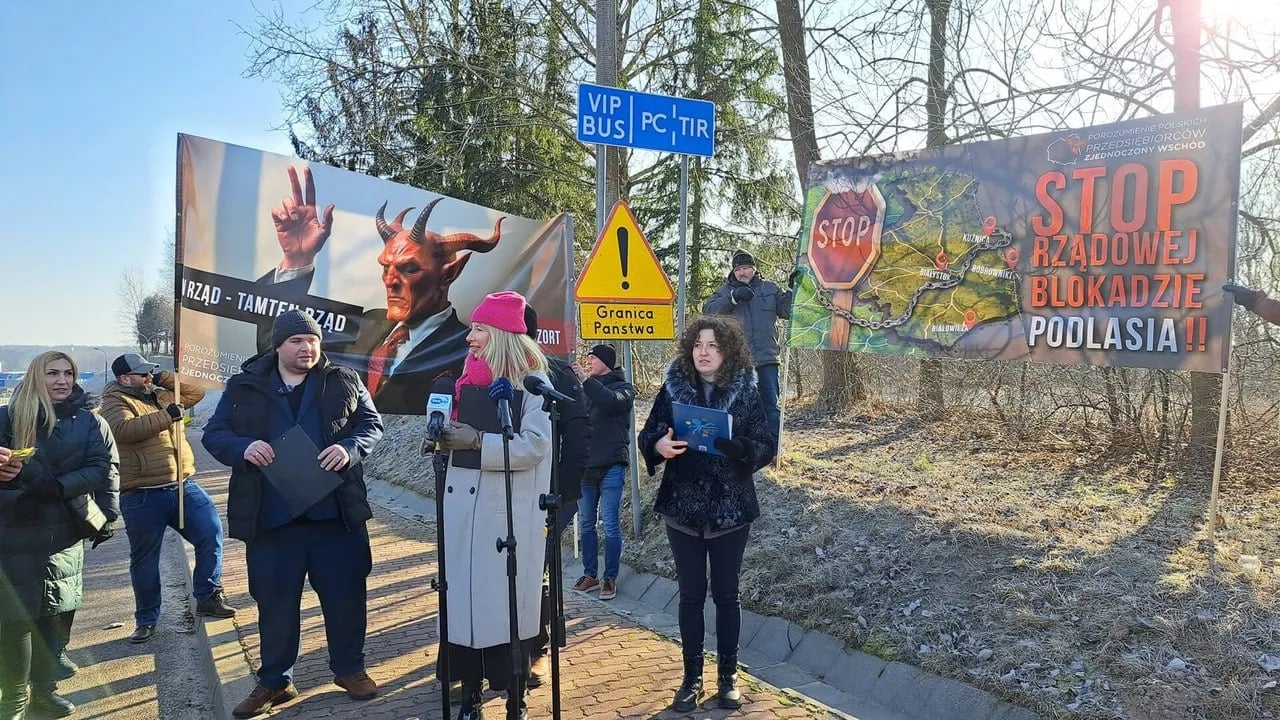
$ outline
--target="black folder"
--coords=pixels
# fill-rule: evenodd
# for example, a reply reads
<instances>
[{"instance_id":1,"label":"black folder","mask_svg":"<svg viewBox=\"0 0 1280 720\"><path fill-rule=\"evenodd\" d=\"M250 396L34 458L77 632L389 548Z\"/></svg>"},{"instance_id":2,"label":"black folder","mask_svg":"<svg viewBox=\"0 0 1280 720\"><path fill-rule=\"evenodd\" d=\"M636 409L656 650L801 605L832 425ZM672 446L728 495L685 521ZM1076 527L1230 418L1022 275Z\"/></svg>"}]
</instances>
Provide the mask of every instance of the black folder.
<instances>
[{"instance_id":1,"label":"black folder","mask_svg":"<svg viewBox=\"0 0 1280 720\"><path fill-rule=\"evenodd\" d=\"M299 425L294 425L271 445L275 453L275 460L261 469L267 480L284 499L292 517L300 517L310 508L342 484L344 478L339 474L322 468L318 459L320 450Z\"/></svg>"},{"instance_id":2,"label":"black folder","mask_svg":"<svg viewBox=\"0 0 1280 720\"><path fill-rule=\"evenodd\" d=\"M464 386L460 397L458 411L458 422L466 424L482 432L498 434L502 431L499 421L496 402L488 397L488 388L481 386ZM477 450L460 450L452 452L453 465L460 468L477 469L481 467L481 453ZM516 390L510 403L511 408L513 431L518 433L521 429L521 409L523 405L523 391Z\"/></svg>"}]
</instances>

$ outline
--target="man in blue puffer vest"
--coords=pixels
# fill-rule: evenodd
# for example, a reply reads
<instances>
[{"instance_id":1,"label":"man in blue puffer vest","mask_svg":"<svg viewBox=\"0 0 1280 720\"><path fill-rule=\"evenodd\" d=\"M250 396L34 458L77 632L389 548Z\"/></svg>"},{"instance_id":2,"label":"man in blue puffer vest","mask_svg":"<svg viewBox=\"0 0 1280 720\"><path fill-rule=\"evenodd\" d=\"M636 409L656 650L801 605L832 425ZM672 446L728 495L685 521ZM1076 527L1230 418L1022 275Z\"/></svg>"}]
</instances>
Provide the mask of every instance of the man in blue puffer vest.
<instances>
[{"instance_id":1,"label":"man in blue puffer vest","mask_svg":"<svg viewBox=\"0 0 1280 720\"><path fill-rule=\"evenodd\" d=\"M290 680L299 652L301 594L306 577L319 598L325 621L330 666L336 683L353 699L366 700L376 696L377 686L365 671L366 581L371 569L371 550L365 523L372 515L366 494L362 462L383 434L382 420L356 372L330 363L320 350L321 328L309 314L292 309L275 318L272 333L273 348L245 362L240 373L230 378L215 412L205 428L202 443L216 459L232 468L227 506L229 536L245 541L249 588L258 608L262 660L253 692L232 711L236 718L254 717L299 695ZM320 450L320 467L341 474L342 484L297 516L260 470L277 460L271 443L295 425L300 426Z\"/></svg>"}]
</instances>

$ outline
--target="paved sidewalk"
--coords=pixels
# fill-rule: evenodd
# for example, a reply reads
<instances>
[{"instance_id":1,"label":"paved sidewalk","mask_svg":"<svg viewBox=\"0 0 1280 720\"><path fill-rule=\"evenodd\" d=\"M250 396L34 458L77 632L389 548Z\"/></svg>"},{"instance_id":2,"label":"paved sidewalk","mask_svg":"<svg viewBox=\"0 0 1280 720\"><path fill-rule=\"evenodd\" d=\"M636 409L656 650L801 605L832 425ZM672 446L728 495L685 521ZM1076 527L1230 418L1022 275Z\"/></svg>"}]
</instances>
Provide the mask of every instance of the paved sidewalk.
<instances>
[{"instance_id":1,"label":"paved sidewalk","mask_svg":"<svg viewBox=\"0 0 1280 720\"><path fill-rule=\"evenodd\" d=\"M440 718L439 684L434 680L437 597L428 584L435 573L434 526L406 519L378 507L369 526L375 566L369 581L369 621L366 651L368 672L383 688L378 698L367 702L352 701L333 683L324 646L323 622L316 596L308 588L303 597L302 655L295 669L295 682L302 696L272 714L280 718L358 717L364 720ZM738 711L707 709L687 715L667 711L682 671L678 645L612 611L605 603L570 591L566 596L566 613L569 617L568 646L562 652L562 716L566 718L676 718L680 717L809 718L833 717L829 710L744 676L744 707ZM235 540L226 542L223 583L230 601L239 611L235 619L206 621L213 658L220 676L226 713L254 687L250 669L257 666L259 653L256 609L248 593L243 544ZM227 474L219 468L197 476L220 508L225 509ZM530 695L530 717L550 718L550 681ZM494 718L504 717L504 697L489 692L485 710ZM196 464L203 469L218 467L199 449ZM706 682L714 687L714 664L708 661Z\"/></svg>"}]
</instances>

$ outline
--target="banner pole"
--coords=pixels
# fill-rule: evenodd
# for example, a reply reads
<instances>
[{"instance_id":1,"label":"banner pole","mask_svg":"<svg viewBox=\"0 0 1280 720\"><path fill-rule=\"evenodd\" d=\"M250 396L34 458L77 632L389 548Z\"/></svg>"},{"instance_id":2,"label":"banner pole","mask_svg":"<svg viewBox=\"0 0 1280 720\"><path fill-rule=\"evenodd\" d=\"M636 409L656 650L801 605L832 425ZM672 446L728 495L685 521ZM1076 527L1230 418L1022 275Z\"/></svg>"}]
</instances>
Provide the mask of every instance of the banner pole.
<instances>
[{"instance_id":1,"label":"banner pole","mask_svg":"<svg viewBox=\"0 0 1280 720\"><path fill-rule=\"evenodd\" d=\"M635 403L633 401L629 412L629 459L631 470L631 498L633 509L634 533L635 538L639 539L643 528L639 482L640 476L638 460L638 446ZM627 379L634 384L633 342L629 340L624 342L624 353L625 371Z\"/></svg>"},{"instance_id":2,"label":"banner pole","mask_svg":"<svg viewBox=\"0 0 1280 720\"><path fill-rule=\"evenodd\" d=\"M1231 374L1233 355L1233 327L1228 332L1228 361L1222 377L1216 449L1213 470L1209 508L1209 549L1211 567L1216 561L1216 541L1217 511L1222 464L1224 456Z\"/></svg>"},{"instance_id":3,"label":"banner pole","mask_svg":"<svg viewBox=\"0 0 1280 720\"><path fill-rule=\"evenodd\" d=\"M183 204L182 188L183 172L182 134L178 135L177 144L175 182L174 273L173 327L171 335L171 348L174 368L173 372L174 384L174 402L181 404L181 389L179 355L180 351L180 323L182 303L183 259L183 234L182 230ZM178 418L170 425L170 434L173 445L176 464L177 496L177 527L180 531L185 528L185 479L183 475L183 465L182 448L184 433L182 418Z\"/></svg>"}]
</instances>

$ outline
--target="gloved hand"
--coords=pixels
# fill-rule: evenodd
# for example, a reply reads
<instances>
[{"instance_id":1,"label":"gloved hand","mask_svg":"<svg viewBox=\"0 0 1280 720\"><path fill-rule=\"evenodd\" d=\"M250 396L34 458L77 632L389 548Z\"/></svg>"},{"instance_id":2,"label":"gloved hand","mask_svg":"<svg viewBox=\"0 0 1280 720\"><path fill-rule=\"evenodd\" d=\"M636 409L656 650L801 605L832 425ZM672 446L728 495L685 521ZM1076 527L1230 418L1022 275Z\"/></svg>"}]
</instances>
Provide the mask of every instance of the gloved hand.
<instances>
[{"instance_id":1,"label":"gloved hand","mask_svg":"<svg viewBox=\"0 0 1280 720\"><path fill-rule=\"evenodd\" d=\"M478 450L481 446L481 432L466 424L453 422L446 426L442 430L441 445L448 451L464 450Z\"/></svg>"},{"instance_id":2,"label":"gloved hand","mask_svg":"<svg viewBox=\"0 0 1280 720\"><path fill-rule=\"evenodd\" d=\"M1227 283L1223 285L1223 290L1231 294L1235 303L1247 309L1252 309L1258 300L1266 296L1264 292L1253 290L1245 286L1232 283Z\"/></svg>"},{"instance_id":3,"label":"gloved hand","mask_svg":"<svg viewBox=\"0 0 1280 720\"><path fill-rule=\"evenodd\" d=\"M748 302L754 298L754 290L749 286L743 285L733 289L731 293L731 298L733 303L736 304Z\"/></svg>"},{"instance_id":4,"label":"gloved hand","mask_svg":"<svg viewBox=\"0 0 1280 720\"><path fill-rule=\"evenodd\" d=\"M713 444L716 449L725 455L728 459L736 461L741 461L746 459L749 449L749 441L743 438L717 438Z\"/></svg>"},{"instance_id":5,"label":"gloved hand","mask_svg":"<svg viewBox=\"0 0 1280 720\"><path fill-rule=\"evenodd\" d=\"M177 403L170 403L165 409L171 418L176 421L181 419L185 410L183 406Z\"/></svg>"},{"instance_id":6,"label":"gloved hand","mask_svg":"<svg viewBox=\"0 0 1280 720\"><path fill-rule=\"evenodd\" d=\"M91 549L94 549L104 542L112 538L114 534L114 530L110 525L106 525L92 537Z\"/></svg>"}]
</instances>

